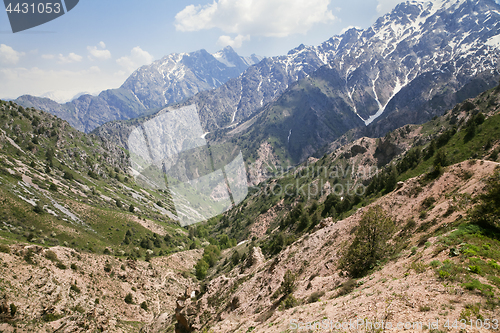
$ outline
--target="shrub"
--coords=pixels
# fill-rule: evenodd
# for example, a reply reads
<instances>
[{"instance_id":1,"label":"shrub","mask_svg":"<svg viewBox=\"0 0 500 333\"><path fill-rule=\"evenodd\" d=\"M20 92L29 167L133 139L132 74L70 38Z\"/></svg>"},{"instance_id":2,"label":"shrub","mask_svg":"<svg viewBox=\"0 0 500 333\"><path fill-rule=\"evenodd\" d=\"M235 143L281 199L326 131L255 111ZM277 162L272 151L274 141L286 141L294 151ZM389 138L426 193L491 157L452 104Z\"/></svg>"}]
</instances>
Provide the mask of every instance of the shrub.
<instances>
[{"instance_id":1,"label":"shrub","mask_svg":"<svg viewBox=\"0 0 500 333\"><path fill-rule=\"evenodd\" d=\"M49 190L55 192L59 191L58 190L57 186L53 183L51 183L49 187Z\"/></svg>"},{"instance_id":2,"label":"shrub","mask_svg":"<svg viewBox=\"0 0 500 333\"><path fill-rule=\"evenodd\" d=\"M75 284L71 284L70 289L71 290L79 294L81 293L81 291L79 287Z\"/></svg>"},{"instance_id":3,"label":"shrub","mask_svg":"<svg viewBox=\"0 0 500 333\"><path fill-rule=\"evenodd\" d=\"M481 268L479 266L475 265L470 265L469 268L470 272L477 274L481 274Z\"/></svg>"},{"instance_id":4,"label":"shrub","mask_svg":"<svg viewBox=\"0 0 500 333\"><path fill-rule=\"evenodd\" d=\"M131 293L128 293L125 297L124 301L128 304L133 304L133 297Z\"/></svg>"},{"instance_id":5,"label":"shrub","mask_svg":"<svg viewBox=\"0 0 500 333\"><path fill-rule=\"evenodd\" d=\"M68 269L67 268L67 266L62 263L63 262L58 261L56 264L56 267L62 270Z\"/></svg>"},{"instance_id":6,"label":"shrub","mask_svg":"<svg viewBox=\"0 0 500 333\"><path fill-rule=\"evenodd\" d=\"M235 266L239 263L240 259L240 257L239 252L235 250L232 255L231 260L233 265Z\"/></svg>"},{"instance_id":7,"label":"shrub","mask_svg":"<svg viewBox=\"0 0 500 333\"><path fill-rule=\"evenodd\" d=\"M498 173L489 179L488 184L488 192L480 196L481 202L474 210L471 215L471 222L475 223L487 228L491 229L495 229L496 231L500 231L500 176Z\"/></svg>"},{"instance_id":8,"label":"shrub","mask_svg":"<svg viewBox=\"0 0 500 333\"><path fill-rule=\"evenodd\" d=\"M357 284L355 279L349 279L349 280L345 282L342 284L338 293L338 296L341 296L346 295L353 291L356 288Z\"/></svg>"},{"instance_id":9,"label":"shrub","mask_svg":"<svg viewBox=\"0 0 500 333\"><path fill-rule=\"evenodd\" d=\"M450 273L444 270L440 270L438 273L440 279L446 279L450 277Z\"/></svg>"},{"instance_id":10,"label":"shrub","mask_svg":"<svg viewBox=\"0 0 500 333\"><path fill-rule=\"evenodd\" d=\"M10 247L8 245L4 244L0 244L0 252L4 253L8 253L6 254L10 253Z\"/></svg>"},{"instance_id":11,"label":"shrub","mask_svg":"<svg viewBox=\"0 0 500 333\"><path fill-rule=\"evenodd\" d=\"M433 205L436 201L436 199L432 196L428 196L430 197L425 198L422 203L422 206L426 208L428 208Z\"/></svg>"},{"instance_id":12,"label":"shrub","mask_svg":"<svg viewBox=\"0 0 500 333\"><path fill-rule=\"evenodd\" d=\"M12 317L14 317L17 311L17 306L13 303L11 303L10 306L10 313Z\"/></svg>"},{"instance_id":13,"label":"shrub","mask_svg":"<svg viewBox=\"0 0 500 333\"><path fill-rule=\"evenodd\" d=\"M50 260L54 262L60 261L59 260L57 256L56 253L50 250L49 250L45 252L45 257Z\"/></svg>"},{"instance_id":14,"label":"shrub","mask_svg":"<svg viewBox=\"0 0 500 333\"><path fill-rule=\"evenodd\" d=\"M50 322L55 321L61 318L62 316L63 315L59 315L51 313L46 313L42 315L42 320L46 322Z\"/></svg>"},{"instance_id":15,"label":"shrub","mask_svg":"<svg viewBox=\"0 0 500 333\"><path fill-rule=\"evenodd\" d=\"M476 281L475 279L470 282L464 283L462 286L466 289L470 291L474 291L476 289L480 290L485 296L493 296L493 292L492 291L493 287L492 286L487 284L483 284L477 280Z\"/></svg>"},{"instance_id":16,"label":"shrub","mask_svg":"<svg viewBox=\"0 0 500 333\"><path fill-rule=\"evenodd\" d=\"M283 278L283 280L279 289L281 293L285 295L289 295L293 293L295 291L296 287L296 276L291 270L287 270Z\"/></svg>"},{"instance_id":17,"label":"shrub","mask_svg":"<svg viewBox=\"0 0 500 333\"><path fill-rule=\"evenodd\" d=\"M196 276L199 280L203 280L206 276L209 266L203 259L200 259L195 266Z\"/></svg>"},{"instance_id":18,"label":"shrub","mask_svg":"<svg viewBox=\"0 0 500 333\"><path fill-rule=\"evenodd\" d=\"M112 269L112 265L110 263L106 263L104 267L104 271L106 272L110 272Z\"/></svg>"},{"instance_id":19,"label":"shrub","mask_svg":"<svg viewBox=\"0 0 500 333\"><path fill-rule=\"evenodd\" d=\"M220 250L218 246L214 245L209 245L204 249L203 260L207 263L208 263L210 267L213 267L217 261L220 255Z\"/></svg>"},{"instance_id":20,"label":"shrub","mask_svg":"<svg viewBox=\"0 0 500 333\"><path fill-rule=\"evenodd\" d=\"M313 292L308 298L307 303L314 303L318 301L325 293L324 291L315 291L317 292Z\"/></svg>"},{"instance_id":21,"label":"shrub","mask_svg":"<svg viewBox=\"0 0 500 333\"><path fill-rule=\"evenodd\" d=\"M375 206L366 211L362 217L358 228L355 233L355 239L344 254L341 260L340 267L347 270L353 277L358 277L363 276L366 272L374 267L377 262L384 259L391 253L391 249L388 243L395 231L395 226L392 220L383 210L380 206Z\"/></svg>"},{"instance_id":22,"label":"shrub","mask_svg":"<svg viewBox=\"0 0 500 333\"><path fill-rule=\"evenodd\" d=\"M74 177L73 173L69 171L65 171L63 177L64 179L69 180L73 180L74 178Z\"/></svg>"},{"instance_id":23,"label":"shrub","mask_svg":"<svg viewBox=\"0 0 500 333\"><path fill-rule=\"evenodd\" d=\"M33 259L34 253L32 249L29 249L25 255L24 256L24 260L29 264L34 265L36 264L34 260Z\"/></svg>"},{"instance_id":24,"label":"shrub","mask_svg":"<svg viewBox=\"0 0 500 333\"><path fill-rule=\"evenodd\" d=\"M140 306L143 310L148 311L148 306L146 301L143 301Z\"/></svg>"},{"instance_id":25,"label":"shrub","mask_svg":"<svg viewBox=\"0 0 500 333\"><path fill-rule=\"evenodd\" d=\"M292 295L289 295L281 302L280 307L281 305L282 309L289 309L299 305L299 303L297 299Z\"/></svg>"},{"instance_id":26,"label":"shrub","mask_svg":"<svg viewBox=\"0 0 500 333\"><path fill-rule=\"evenodd\" d=\"M500 265L495 262L497 261L491 260L488 263L488 265L495 269L500 270Z\"/></svg>"},{"instance_id":27,"label":"shrub","mask_svg":"<svg viewBox=\"0 0 500 333\"><path fill-rule=\"evenodd\" d=\"M439 267L441 264L442 263L438 260L434 260L430 262L430 265L435 268Z\"/></svg>"},{"instance_id":28,"label":"shrub","mask_svg":"<svg viewBox=\"0 0 500 333\"><path fill-rule=\"evenodd\" d=\"M427 265L425 263L421 262L413 262L410 267L412 269L417 273L422 273L426 271Z\"/></svg>"},{"instance_id":29,"label":"shrub","mask_svg":"<svg viewBox=\"0 0 500 333\"><path fill-rule=\"evenodd\" d=\"M37 203L33 210L34 210L35 213L39 214L43 214L45 212L43 208L43 205L39 202L37 202Z\"/></svg>"}]
</instances>

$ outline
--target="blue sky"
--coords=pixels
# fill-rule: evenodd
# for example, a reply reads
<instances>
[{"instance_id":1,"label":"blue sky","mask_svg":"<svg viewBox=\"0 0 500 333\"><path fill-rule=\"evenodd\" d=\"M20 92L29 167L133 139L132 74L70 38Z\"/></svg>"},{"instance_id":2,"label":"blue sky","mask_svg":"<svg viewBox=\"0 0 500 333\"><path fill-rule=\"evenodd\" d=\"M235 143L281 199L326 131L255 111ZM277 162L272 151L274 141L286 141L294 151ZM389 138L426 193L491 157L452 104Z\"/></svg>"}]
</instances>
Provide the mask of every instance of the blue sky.
<instances>
[{"instance_id":1,"label":"blue sky","mask_svg":"<svg viewBox=\"0 0 500 333\"><path fill-rule=\"evenodd\" d=\"M0 98L15 98L24 94L51 97L59 101L66 100L79 93L86 92L95 94L102 90L119 87L132 71L141 66L174 52L190 52L203 48L212 53L229 44L241 55L256 54L266 56L285 54L291 49L301 44L316 45L352 26L367 28L381 15L391 10L400 1L396 0L278 0L218 0L156 1L122 0L118 1L80 0L79 4L70 12L50 22L23 32L12 34L6 12L0 12Z\"/></svg>"}]
</instances>

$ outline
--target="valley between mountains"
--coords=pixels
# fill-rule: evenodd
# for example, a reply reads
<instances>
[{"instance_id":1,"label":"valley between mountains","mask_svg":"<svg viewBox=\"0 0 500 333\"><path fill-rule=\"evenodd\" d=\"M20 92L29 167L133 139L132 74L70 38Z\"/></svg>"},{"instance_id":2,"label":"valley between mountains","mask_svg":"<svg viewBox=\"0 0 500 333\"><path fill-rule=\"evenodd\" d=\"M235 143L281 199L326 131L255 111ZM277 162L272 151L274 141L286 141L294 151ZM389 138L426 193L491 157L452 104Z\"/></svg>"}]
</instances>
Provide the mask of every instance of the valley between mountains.
<instances>
[{"instance_id":1,"label":"valley between mountains","mask_svg":"<svg viewBox=\"0 0 500 333\"><path fill-rule=\"evenodd\" d=\"M211 55L203 50L187 54L173 54L135 71L119 89L103 91L99 96L85 95L65 104L31 96L0 102L0 332L17 332L306 332L321 331L327 324L328 332L494 332L500 330L500 157L500 5L490 0L404 1L365 30L353 28L317 46L299 46L285 55L267 58L240 56L229 47ZM178 151L182 158L168 162L195 180L241 156L247 195L238 197L230 167L221 172L222 185L211 180L206 197L185 196L180 209L177 183L166 176L166 160L156 169L147 165L162 148L167 157ZM163 147L156 151L151 142L164 140L160 129L168 129L176 145L184 126L190 129L181 148ZM196 111L199 122L170 123L160 121L187 109ZM200 223L184 225L180 216L185 208L204 218ZM230 203L216 214L208 214L203 207L207 201ZM132 136L147 138L142 147L149 155L138 155Z\"/></svg>"}]
</instances>

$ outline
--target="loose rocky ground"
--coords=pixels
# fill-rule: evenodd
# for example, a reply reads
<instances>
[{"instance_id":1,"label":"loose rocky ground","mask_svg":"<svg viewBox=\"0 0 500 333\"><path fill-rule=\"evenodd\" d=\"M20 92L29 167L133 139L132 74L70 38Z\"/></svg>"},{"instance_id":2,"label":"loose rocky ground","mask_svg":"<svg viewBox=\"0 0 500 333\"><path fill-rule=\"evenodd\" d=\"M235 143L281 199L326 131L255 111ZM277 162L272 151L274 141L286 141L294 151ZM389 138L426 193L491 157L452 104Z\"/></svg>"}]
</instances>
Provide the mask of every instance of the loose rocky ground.
<instances>
[{"instance_id":1,"label":"loose rocky ground","mask_svg":"<svg viewBox=\"0 0 500 333\"><path fill-rule=\"evenodd\" d=\"M197 309L197 317L192 322L200 328L208 319L211 332L292 332L291 321L304 323L327 319L337 322L347 322L351 320L390 321L395 325L399 322L421 322L429 327L429 320L439 319L442 331L445 320L460 320L469 313L476 311L475 306L485 300L479 293L467 291L458 283L448 283L439 278L429 262L437 260L442 262L448 259L456 263L463 259L449 257L449 250L439 242L439 238L426 236L431 232L440 229L446 230L447 226L465 214L473 205L473 198L483 191L485 179L500 168L500 163L473 160L450 166L440 178L426 185L421 185L418 178L408 180L396 190L373 203L382 207L401 228L410 218L416 222L415 230L409 235L409 245L395 258L369 276L355 282L351 291L341 295L348 277L338 269L338 258L352 239L353 230L367 207L360 209L350 217L334 223L329 219L323 220L318 230L301 238L283 251L274 259L265 261L257 247L253 254L256 259L250 265L246 262L232 270L229 274L219 276L210 282L202 298L188 306ZM279 299L271 297L279 287L287 269L297 274L297 289L292 295L303 304L286 310L279 307ZM480 315L485 319L500 319L498 308L490 310L480 305ZM426 209L424 201L431 197L436 201ZM373 331L358 328L332 331ZM418 328L404 331L413 332L422 331ZM316 294L315 302L308 299ZM481 283L488 283L484 278L480 278ZM444 232L443 238L453 230Z\"/></svg>"},{"instance_id":2,"label":"loose rocky ground","mask_svg":"<svg viewBox=\"0 0 500 333\"><path fill-rule=\"evenodd\" d=\"M27 246L19 244L10 246L10 254L0 252L0 294L8 297L3 301L8 305L15 304L17 311L9 323L0 324L0 331L7 332L137 332L146 322L153 326L158 319L168 326L175 324L174 313L176 298L195 286L189 272L201 255L202 250L193 250L174 254L170 256L153 258L150 262L129 260L106 255L83 253L64 247L43 248L39 246ZM132 296L131 302L127 303L125 299L129 292Z\"/></svg>"}]
</instances>

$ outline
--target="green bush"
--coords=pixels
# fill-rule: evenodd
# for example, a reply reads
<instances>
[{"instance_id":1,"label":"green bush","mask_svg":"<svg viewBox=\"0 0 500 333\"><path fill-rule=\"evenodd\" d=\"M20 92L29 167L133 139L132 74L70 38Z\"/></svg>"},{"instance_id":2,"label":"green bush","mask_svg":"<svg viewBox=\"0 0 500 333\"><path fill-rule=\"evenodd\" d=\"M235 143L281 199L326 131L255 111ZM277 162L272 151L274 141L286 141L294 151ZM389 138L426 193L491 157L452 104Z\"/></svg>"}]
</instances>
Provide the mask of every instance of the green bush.
<instances>
[{"instance_id":1,"label":"green bush","mask_svg":"<svg viewBox=\"0 0 500 333\"><path fill-rule=\"evenodd\" d=\"M34 254L34 253L32 249L29 249L24 256L24 260L29 264L34 265L37 263L33 260Z\"/></svg>"},{"instance_id":2,"label":"green bush","mask_svg":"<svg viewBox=\"0 0 500 333\"><path fill-rule=\"evenodd\" d=\"M131 293L128 293L125 297L124 301L128 304L133 304L133 297Z\"/></svg>"},{"instance_id":3,"label":"green bush","mask_svg":"<svg viewBox=\"0 0 500 333\"><path fill-rule=\"evenodd\" d=\"M81 293L81 291L79 287L75 284L71 284L70 289L71 290L79 294Z\"/></svg>"},{"instance_id":4,"label":"green bush","mask_svg":"<svg viewBox=\"0 0 500 333\"><path fill-rule=\"evenodd\" d=\"M74 178L74 177L73 173L69 171L65 171L63 177L64 179L69 180L73 180Z\"/></svg>"},{"instance_id":5,"label":"green bush","mask_svg":"<svg viewBox=\"0 0 500 333\"><path fill-rule=\"evenodd\" d=\"M283 280L278 290L281 294L288 295L292 294L295 291L296 287L296 280L297 276L290 270L287 270L283 278Z\"/></svg>"},{"instance_id":6,"label":"green bush","mask_svg":"<svg viewBox=\"0 0 500 333\"><path fill-rule=\"evenodd\" d=\"M500 232L500 174L497 173L489 179L487 187L489 192L480 196L481 202L474 210L471 215L471 222L475 223L486 228L493 229Z\"/></svg>"},{"instance_id":7,"label":"green bush","mask_svg":"<svg viewBox=\"0 0 500 333\"><path fill-rule=\"evenodd\" d=\"M430 265L435 268L439 267L441 264L442 263L438 260L434 260L430 262Z\"/></svg>"},{"instance_id":8,"label":"green bush","mask_svg":"<svg viewBox=\"0 0 500 333\"><path fill-rule=\"evenodd\" d=\"M67 266L62 263L63 262L58 261L56 264L56 267L62 270L68 269L67 268Z\"/></svg>"},{"instance_id":9,"label":"green bush","mask_svg":"<svg viewBox=\"0 0 500 333\"><path fill-rule=\"evenodd\" d=\"M483 284L477 280L475 279L470 282L468 282L461 285L466 289L470 291L474 291L476 289L480 290L485 296L493 296L493 292L492 291L493 287L491 285Z\"/></svg>"},{"instance_id":10,"label":"green bush","mask_svg":"<svg viewBox=\"0 0 500 333\"><path fill-rule=\"evenodd\" d=\"M231 258L232 264L235 266L239 263L240 259L240 257L239 252L235 250L232 255Z\"/></svg>"},{"instance_id":11,"label":"green bush","mask_svg":"<svg viewBox=\"0 0 500 333\"><path fill-rule=\"evenodd\" d=\"M43 205L39 202L38 201L36 205L33 210L33 211L38 214L42 214L46 211L43 209Z\"/></svg>"},{"instance_id":12,"label":"green bush","mask_svg":"<svg viewBox=\"0 0 500 333\"><path fill-rule=\"evenodd\" d=\"M317 292L313 292L308 298L307 303L314 303L320 300L320 298L326 293L323 291L315 291Z\"/></svg>"},{"instance_id":13,"label":"green bush","mask_svg":"<svg viewBox=\"0 0 500 333\"><path fill-rule=\"evenodd\" d=\"M46 313L42 315L42 320L46 322L50 322L55 321L61 318L62 316L63 315L59 315L51 313Z\"/></svg>"},{"instance_id":14,"label":"green bush","mask_svg":"<svg viewBox=\"0 0 500 333\"><path fill-rule=\"evenodd\" d=\"M283 309L289 309L295 307L300 304L299 303L298 301L293 295L289 295L281 302L280 307Z\"/></svg>"},{"instance_id":15,"label":"green bush","mask_svg":"<svg viewBox=\"0 0 500 333\"><path fill-rule=\"evenodd\" d=\"M47 250L45 253L45 257L50 260L54 262L58 262L59 260L55 252L51 251L52 250Z\"/></svg>"},{"instance_id":16,"label":"green bush","mask_svg":"<svg viewBox=\"0 0 500 333\"><path fill-rule=\"evenodd\" d=\"M469 266L470 273L471 272L477 274L481 274L481 268L479 266L475 265L473 265Z\"/></svg>"},{"instance_id":17,"label":"green bush","mask_svg":"<svg viewBox=\"0 0 500 333\"><path fill-rule=\"evenodd\" d=\"M500 271L500 265L493 260L490 260L488 263L488 265L495 269Z\"/></svg>"},{"instance_id":18,"label":"green bush","mask_svg":"<svg viewBox=\"0 0 500 333\"><path fill-rule=\"evenodd\" d=\"M203 280L206 276L209 266L208 262L207 264L203 259L200 259L195 266L196 276L199 280Z\"/></svg>"},{"instance_id":19,"label":"green bush","mask_svg":"<svg viewBox=\"0 0 500 333\"><path fill-rule=\"evenodd\" d=\"M425 198L422 203L422 207L427 208L431 207L436 201L436 199L432 196L428 196L430 197Z\"/></svg>"},{"instance_id":20,"label":"green bush","mask_svg":"<svg viewBox=\"0 0 500 333\"><path fill-rule=\"evenodd\" d=\"M10 253L10 247L8 245L4 244L0 244L0 252L4 253L8 253L6 254Z\"/></svg>"},{"instance_id":21,"label":"green bush","mask_svg":"<svg viewBox=\"0 0 500 333\"><path fill-rule=\"evenodd\" d=\"M148 306L146 301L143 301L140 306L143 310L148 311Z\"/></svg>"},{"instance_id":22,"label":"green bush","mask_svg":"<svg viewBox=\"0 0 500 333\"><path fill-rule=\"evenodd\" d=\"M374 267L376 263L386 258L391 252L391 248L388 242L392 237L395 231L395 225L391 218L386 214L380 206L376 206L368 209L362 216L359 226L356 231L354 240L342 257L340 263L340 267L348 271L348 273L354 277L358 277L362 276L368 271Z\"/></svg>"},{"instance_id":23,"label":"green bush","mask_svg":"<svg viewBox=\"0 0 500 333\"><path fill-rule=\"evenodd\" d=\"M353 291L356 288L357 284L356 280L354 279L349 279L349 280L345 282L342 284L338 293L338 296L341 296L346 295Z\"/></svg>"},{"instance_id":24,"label":"green bush","mask_svg":"<svg viewBox=\"0 0 500 333\"><path fill-rule=\"evenodd\" d=\"M12 317L14 317L17 311L17 306L13 303L11 303L10 306L10 313Z\"/></svg>"},{"instance_id":25,"label":"green bush","mask_svg":"<svg viewBox=\"0 0 500 333\"><path fill-rule=\"evenodd\" d=\"M220 251L217 245L209 245L204 249L203 260L207 263L208 263L210 267L213 267L217 261L220 255Z\"/></svg>"},{"instance_id":26,"label":"green bush","mask_svg":"<svg viewBox=\"0 0 500 333\"><path fill-rule=\"evenodd\" d=\"M439 277L444 280L444 279L448 279L449 278L451 274L448 272L444 270L440 270L438 273Z\"/></svg>"}]
</instances>

